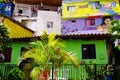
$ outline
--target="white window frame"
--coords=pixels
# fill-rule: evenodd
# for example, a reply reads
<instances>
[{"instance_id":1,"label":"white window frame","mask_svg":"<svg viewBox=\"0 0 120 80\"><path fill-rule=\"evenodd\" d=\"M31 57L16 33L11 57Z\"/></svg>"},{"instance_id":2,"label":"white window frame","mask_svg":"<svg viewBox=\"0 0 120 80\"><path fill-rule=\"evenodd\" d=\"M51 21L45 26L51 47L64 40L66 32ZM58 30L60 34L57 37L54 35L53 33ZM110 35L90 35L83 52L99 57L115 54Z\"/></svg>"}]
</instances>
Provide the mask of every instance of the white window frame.
<instances>
[{"instance_id":1,"label":"white window frame","mask_svg":"<svg viewBox=\"0 0 120 80\"><path fill-rule=\"evenodd\" d=\"M75 11L75 9L76 11L75 6L68 6L67 9L67 11Z\"/></svg>"}]
</instances>

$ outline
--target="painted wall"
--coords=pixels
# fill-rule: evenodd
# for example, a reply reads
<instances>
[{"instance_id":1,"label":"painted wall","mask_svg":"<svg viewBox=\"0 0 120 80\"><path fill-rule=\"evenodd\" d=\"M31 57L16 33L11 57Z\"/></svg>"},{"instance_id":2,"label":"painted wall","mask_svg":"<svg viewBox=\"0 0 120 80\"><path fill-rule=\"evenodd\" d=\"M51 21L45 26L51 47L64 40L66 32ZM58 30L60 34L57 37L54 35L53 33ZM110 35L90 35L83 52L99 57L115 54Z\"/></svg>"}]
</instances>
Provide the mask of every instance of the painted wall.
<instances>
[{"instance_id":1,"label":"painted wall","mask_svg":"<svg viewBox=\"0 0 120 80\"><path fill-rule=\"evenodd\" d=\"M83 61L85 61L85 64L90 64L94 63L99 64L106 64L108 63L108 59L107 55L106 46L105 47L106 43L105 40L90 40L86 41L88 40L73 39L65 39L64 42L66 46L67 47L63 47L63 49L69 52L74 52L76 57L77 59L78 57L79 64ZM20 59L21 47L25 47L28 46L28 43L24 42L16 42L12 44L12 51L11 62L8 64L18 64ZM81 45L84 44L95 44L96 55L96 59L82 59L82 50ZM80 79L83 77L86 78L87 76L85 69L84 65L83 67L82 65L81 68L77 69L75 67L71 66L68 65L66 68L67 69L71 72L72 70L72 73L69 73L70 77L69 75L69 79L79 80ZM70 64L72 63L67 63ZM65 68L64 66L63 68ZM78 72L80 73L77 73Z\"/></svg>"},{"instance_id":2,"label":"painted wall","mask_svg":"<svg viewBox=\"0 0 120 80\"><path fill-rule=\"evenodd\" d=\"M12 43L11 49L12 48L11 61L10 62L6 62L6 63L13 64L18 64L20 60L21 49L22 47L26 47L27 45L27 43L21 42L14 42L16 43Z\"/></svg>"},{"instance_id":3,"label":"painted wall","mask_svg":"<svg viewBox=\"0 0 120 80\"><path fill-rule=\"evenodd\" d=\"M3 2L5 0L0 0L0 2Z\"/></svg>"},{"instance_id":4,"label":"painted wall","mask_svg":"<svg viewBox=\"0 0 120 80\"><path fill-rule=\"evenodd\" d=\"M25 4L19 4L15 3L15 6L14 15L12 16L17 17L23 17L21 16L28 17L34 17L32 16L33 10L34 8L36 11L37 12L37 5L33 5ZM21 10L23 11L20 11ZM38 13L36 13L36 14L37 14Z\"/></svg>"},{"instance_id":5,"label":"painted wall","mask_svg":"<svg viewBox=\"0 0 120 80\"><path fill-rule=\"evenodd\" d=\"M72 2L62 3L62 17L63 19L80 18L84 17L97 16L113 15L118 14L119 16L120 12L120 8L118 0L113 0L115 1L111 0L107 1L93 0L95 1L90 1L76 2ZM96 2L99 1L101 2Z\"/></svg>"},{"instance_id":6,"label":"painted wall","mask_svg":"<svg viewBox=\"0 0 120 80\"><path fill-rule=\"evenodd\" d=\"M12 3L0 3L0 12L10 17L11 17L13 13L14 7Z\"/></svg>"},{"instance_id":7,"label":"painted wall","mask_svg":"<svg viewBox=\"0 0 120 80\"><path fill-rule=\"evenodd\" d=\"M37 4L36 6L27 4L19 4L15 3L15 7L13 17L14 19L20 22L27 27L34 31L36 30L36 29L37 23L36 25L37 21L37 11L36 12L37 8ZM36 15L34 16L32 15L33 11L33 9L35 9L35 13ZM22 13L19 12L19 10L22 10ZM33 8L34 6L35 8Z\"/></svg>"},{"instance_id":8,"label":"painted wall","mask_svg":"<svg viewBox=\"0 0 120 80\"><path fill-rule=\"evenodd\" d=\"M103 32L99 30L99 27L104 25L102 24L105 22L105 18L107 19L108 18L111 20L114 19L115 20L119 20L120 18L120 16L115 16L111 17L113 16L109 17L100 17L86 18L77 19L69 20L63 20L62 23L62 34L76 34L74 33L81 34L96 33L101 33ZM94 24L90 26L88 25L86 25L86 19L94 19L94 23L93 21ZM109 24L107 28L106 27L107 31L104 32L107 32L108 30ZM108 24L103 24L105 25L106 25Z\"/></svg>"},{"instance_id":9,"label":"painted wall","mask_svg":"<svg viewBox=\"0 0 120 80\"><path fill-rule=\"evenodd\" d=\"M18 21L21 22L25 21L23 22L25 22L25 26L29 28L34 31L35 31L35 35L38 36L42 33L42 30L46 30L46 31L49 35L52 31L53 32L57 34L61 34L61 14L56 11L49 11L41 10L37 10L37 16L32 17L31 15L32 15L31 7L34 5L20 4L14 4L16 5L13 18ZM51 28L47 28L47 22L52 22L53 27ZM19 14L18 11L19 9L23 9L24 10L24 14Z\"/></svg>"},{"instance_id":10,"label":"painted wall","mask_svg":"<svg viewBox=\"0 0 120 80\"><path fill-rule=\"evenodd\" d=\"M106 44L105 40L90 40L86 41L88 40L84 41L86 40L74 39L75 40L71 39L66 39L65 41L64 39L66 47L64 49L69 52L71 52L71 51L75 53L76 56L79 60L79 64L81 61L85 61L86 64L91 64L91 62L95 62L97 64L107 64L108 62L107 53L106 48ZM82 49L81 45L83 44L95 44L96 49L95 47L96 53L96 59L82 59Z\"/></svg>"},{"instance_id":11,"label":"painted wall","mask_svg":"<svg viewBox=\"0 0 120 80\"><path fill-rule=\"evenodd\" d=\"M42 30L47 30L45 31L49 34L52 33L52 32L57 34L61 34L61 15L54 11L43 11L39 10L38 12L37 23L37 28L36 32L38 32L35 34L40 35L42 32ZM48 28L47 26L47 22L52 22L53 24L52 25L53 27L52 28Z\"/></svg>"},{"instance_id":12,"label":"painted wall","mask_svg":"<svg viewBox=\"0 0 120 80\"><path fill-rule=\"evenodd\" d=\"M102 21L101 18L95 18L95 24L91 26L86 26L85 19L81 19L83 18L79 19L75 19L74 21L76 22L72 22L73 20L66 20L62 21L62 34L72 34L76 33L80 34L85 33L87 34L88 33L92 30L91 34L92 33L99 33L97 30L96 25L100 25L101 21Z\"/></svg>"},{"instance_id":13,"label":"painted wall","mask_svg":"<svg viewBox=\"0 0 120 80\"><path fill-rule=\"evenodd\" d=\"M71 52L71 51L75 53L76 57L79 59L79 63L83 60L87 63L85 64L91 64L91 60L92 61L96 62L96 64L107 64L108 62L107 53L106 48L106 44L105 40L93 40L95 41L91 40L87 40L89 41L77 39L72 40L74 39L65 39L64 42L66 47L63 47L63 49L69 52ZM24 47L31 46L33 45L29 45L28 42L13 42L11 48L12 46L12 51L11 60L10 64L18 64L19 60L20 60L21 48ZM84 44L95 44L96 49L95 47L96 53L96 59L86 59L82 59L82 49L81 45Z\"/></svg>"}]
</instances>

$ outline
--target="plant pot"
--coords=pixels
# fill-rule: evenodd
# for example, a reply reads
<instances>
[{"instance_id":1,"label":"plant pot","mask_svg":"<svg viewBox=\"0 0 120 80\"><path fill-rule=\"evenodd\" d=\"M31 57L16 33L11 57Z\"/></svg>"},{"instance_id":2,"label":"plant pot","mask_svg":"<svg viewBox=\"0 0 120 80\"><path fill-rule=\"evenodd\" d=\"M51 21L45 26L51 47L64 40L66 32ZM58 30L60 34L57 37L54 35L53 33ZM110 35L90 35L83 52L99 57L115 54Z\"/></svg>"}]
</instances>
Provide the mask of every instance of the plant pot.
<instances>
[{"instance_id":1,"label":"plant pot","mask_svg":"<svg viewBox=\"0 0 120 80\"><path fill-rule=\"evenodd\" d=\"M105 80L112 80L112 76L105 76Z\"/></svg>"}]
</instances>

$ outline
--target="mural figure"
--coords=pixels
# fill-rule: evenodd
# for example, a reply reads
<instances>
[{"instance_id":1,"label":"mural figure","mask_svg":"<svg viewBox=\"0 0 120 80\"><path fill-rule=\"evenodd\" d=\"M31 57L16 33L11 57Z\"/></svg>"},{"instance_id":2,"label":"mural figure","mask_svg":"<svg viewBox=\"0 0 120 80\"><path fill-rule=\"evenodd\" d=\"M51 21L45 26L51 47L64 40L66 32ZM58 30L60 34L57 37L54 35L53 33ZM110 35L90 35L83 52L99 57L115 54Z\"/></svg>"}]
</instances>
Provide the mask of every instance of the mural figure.
<instances>
[{"instance_id":1,"label":"mural figure","mask_svg":"<svg viewBox=\"0 0 120 80\"><path fill-rule=\"evenodd\" d=\"M105 15L106 14L113 15L117 14L112 8L116 7L116 2L110 2L106 4L102 4L98 1L94 2L89 2L89 3L92 7L92 9L99 9L97 10L99 11L92 15Z\"/></svg>"},{"instance_id":2,"label":"mural figure","mask_svg":"<svg viewBox=\"0 0 120 80\"><path fill-rule=\"evenodd\" d=\"M113 6L115 6L114 3L115 5L114 1L112 4L112 2L105 5L102 5L102 8L101 6L100 11L104 11L111 15L116 14L118 13L115 13L112 9Z\"/></svg>"},{"instance_id":3,"label":"mural figure","mask_svg":"<svg viewBox=\"0 0 120 80\"><path fill-rule=\"evenodd\" d=\"M106 16L108 17L104 17L103 16L101 25L97 26L97 30L101 32L108 33L109 32L110 22L112 19L112 17Z\"/></svg>"}]
</instances>

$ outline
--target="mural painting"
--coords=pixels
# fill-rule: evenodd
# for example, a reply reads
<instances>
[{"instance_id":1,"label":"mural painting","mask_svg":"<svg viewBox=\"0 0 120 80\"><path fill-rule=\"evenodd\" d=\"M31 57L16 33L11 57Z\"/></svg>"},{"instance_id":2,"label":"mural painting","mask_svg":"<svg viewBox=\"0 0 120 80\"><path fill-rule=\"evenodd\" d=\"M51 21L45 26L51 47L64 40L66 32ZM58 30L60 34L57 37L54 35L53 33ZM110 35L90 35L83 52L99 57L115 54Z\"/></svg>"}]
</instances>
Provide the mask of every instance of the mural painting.
<instances>
[{"instance_id":1,"label":"mural painting","mask_svg":"<svg viewBox=\"0 0 120 80\"><path fill-rule=\"evenodd\" d=\"M92 15L104 15L108 14L109 15L113 15L118 14L112 9L116 7L116 2L109 2L106 4L101 3L98 1L94 2L89 2L89 3L92 7L92 9L97 9L99 10Z\"/></svg>"},{"instance_id":2,"label":"mural painting","mask_svg":"<svg viewBox=\"0 0 120 80\"><path fill-rule=\"evenodd\" d=\"M110 21L114 19L115 20L119 20L120 18L120 16L116 16L118 15L111 17L113 16L106 16L94 18L84 18L72 20L63 20L62 23L62 34L76 34L74 33L80 34L95 33L95 34L100 33L109 33Z\"/></svg>"},{"instance_id":3,"label":"mural painting","mask_svg":"<svg viewBox=\"0 0 120 80\"><path fill-rule=\"evenodd\" d=\"M107 1L89 1L81 2L77 2L63 3L62 6L63 4L62 11L63 9L62 14L63 16L62 17L63 19L67 19L80 18L87 18L93 16L106 16L115 15L119 15L120 13L120 7L119 2L116 1L118 0L114 1L111 0Z\"/></svg>"},{"instance_id":4,"label":"mural painting","mask_svg":"<svg viewBox=\"0 0 120 80\"><path fill-rule=\"evenodd\" d=\"M111 23L112 17L108 16L110 17L106 16L108 17L104 16L106 17L102 17L102 21L101 25L99 25L97 26L97 30L104 33L109 33L110 21Z\"/></svg>"}]
</instances>

